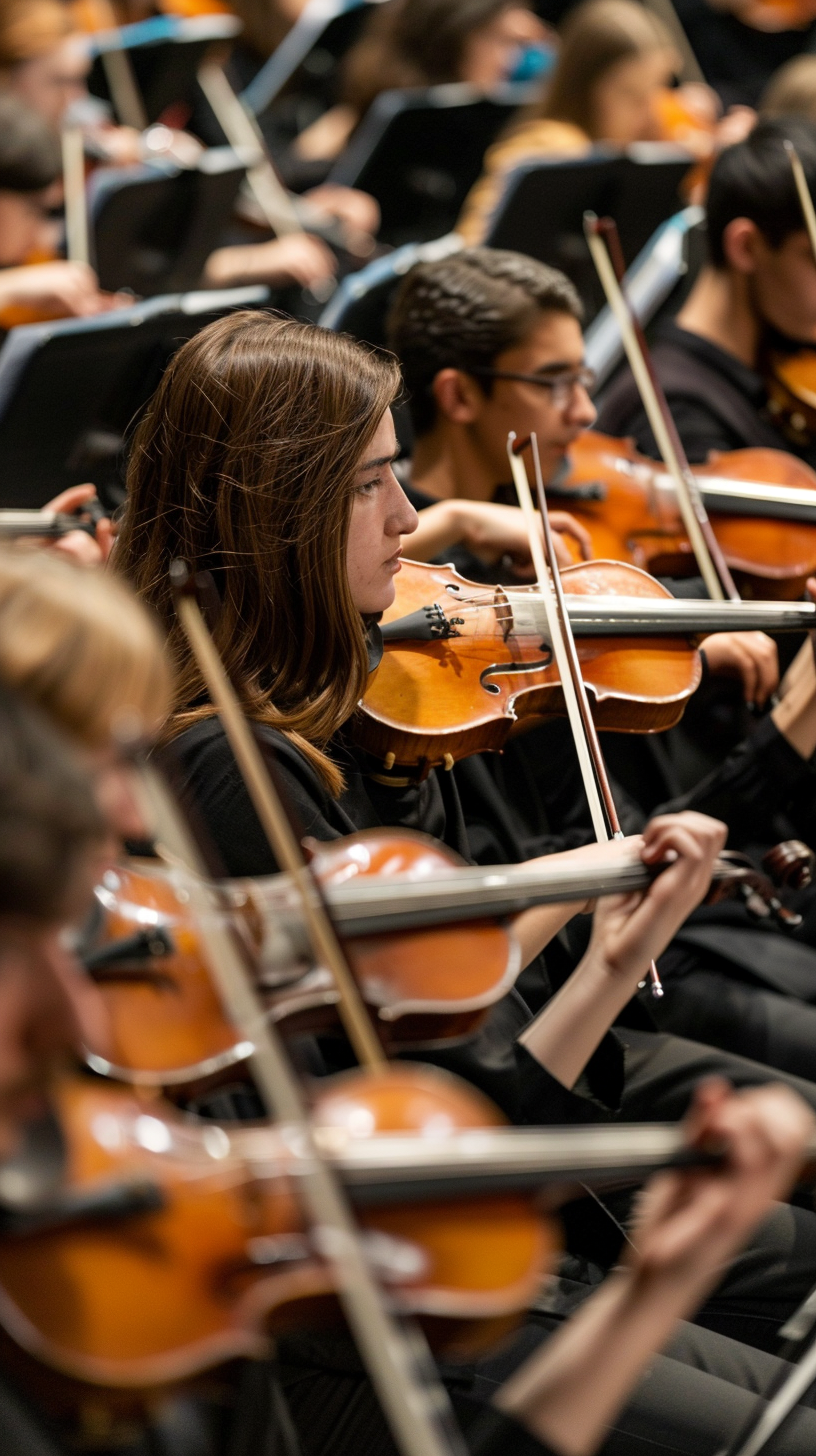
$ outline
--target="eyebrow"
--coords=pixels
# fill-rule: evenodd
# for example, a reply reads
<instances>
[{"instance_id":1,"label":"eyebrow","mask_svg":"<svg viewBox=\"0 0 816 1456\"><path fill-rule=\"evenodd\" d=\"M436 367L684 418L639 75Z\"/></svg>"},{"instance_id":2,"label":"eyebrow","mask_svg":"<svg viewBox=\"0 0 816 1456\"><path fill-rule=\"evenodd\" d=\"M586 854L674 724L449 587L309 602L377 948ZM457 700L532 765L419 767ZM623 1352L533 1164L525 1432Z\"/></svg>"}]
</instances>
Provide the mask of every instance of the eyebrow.
<instances>
[{"instance_id":1,"label":"eyebrow","mask_svg":"<svg viewBox=\"0 0 816 1456\"><path fill-rule=\"evenodd\" d=\"M395 451L386 456L370 460L365 462L358 467L358 470L362 472L381 467L391 464L399 458L401 453L398 447Z\"/></svg>"},{"instance_id":2,"label":"eyebrow","mask_svg":"<svg viewBox=\"0 0 816 1456\"><path fill-rule=\"evenodd\" d=\"M531 373L540 375L572 372L577 368L582 368L586 366L583 357L581 361L577 366L573 361L553 361L539 366L531 370Z\"/></svg>"}]
</instances>

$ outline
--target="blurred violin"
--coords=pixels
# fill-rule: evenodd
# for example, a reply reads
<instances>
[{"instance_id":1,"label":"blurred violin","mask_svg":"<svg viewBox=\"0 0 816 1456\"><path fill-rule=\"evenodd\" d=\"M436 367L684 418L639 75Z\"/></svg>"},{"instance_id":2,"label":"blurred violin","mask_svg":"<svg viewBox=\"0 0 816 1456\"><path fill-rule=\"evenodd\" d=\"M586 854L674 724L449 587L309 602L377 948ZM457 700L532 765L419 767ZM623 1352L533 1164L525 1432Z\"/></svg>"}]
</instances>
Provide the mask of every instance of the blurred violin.
<instances>
[{"instance_id":1,"label":"blurred violin","mask_svg":"<svg viewBox=\"0 0 816 1456\"><path fill-rule=\"evenodd\" d=\"M777 347L766 347L760 355L760 367L768 397L767 409L782 432L793 444L801 448L811 447L816 441L816 349L808 345L787 351Z\"/></svg>"},{"instance_id":2,"label":"blurred violin","mask_svg":"<svg viewBox=\"0 0 816 1456\"><path fill-rule=\"evenodd\" d=\"M364 1001L387 1049L445 1040L475 1032L492 1005L508 992L521 968L518 949L505 917L536 904L570 901L646 887L651 877L636 855L600 857L587 866L554 857L549 865L465 866L454 852L425 835L409 831L369 830L326 844L311 843L313 868L324 891ZM96 1071L149 1085L188 1085L246 1059L251 1050L228 1023L213 988L199 934L189 912L188 892L183 873L146 862L109 871L96 893L103 920L84 961L106 1004L109 1026L105 1048L89 1048L89 1061ZM327 970L314 966L291 878L277 875L221 885L222 897L234 907L229 919L250 945L269 1016L286 1032L325 1030L336 1025L339 994ZM740 873L723 864L721 879L738 878Z\"/></svg>"},{"instance_id":3,"label":"blurred violin","mask_svg":"<svg viewBox=\"0 0 816 1456\"><path fill-rule=\"evenodd\" d=\"M168 1389L235 1359L264 1357L270 1336L288 1328L339 1323L330 1273L299 1209L298 1180L303 1156L297 1136L287 1125L214 1125L182 1118L168 1105L98 1081L76 1079L61 1086L57 1103L65 1150L66 1174L44 1198L8 1201L0 1208L0 1316L4 1369L53 1413L67 1417L94 1401L112 1417L141 1411ZM366 1252L396 1307L419 1317L437 1349L460 1356L485 1347L509 1329L528 1307L559 1246L557 1226L544 1214L586 1186L634 1184L659 1167L715 1162L717 1155L688 1150L673 1126L508 1128L496 1108L470 1085L427 1066L402 1064L379 1073L346 1073L319 1089L312 1112L315 1139L356 1208Z\"/></svg>"},{"instance_id":4,"label":"blurred violin","mask_svg":"<svg viewBox=\"0 0 816 1456\"><path fill-rule=\"evenodd\" d=\"M816 473L796 457L771 449L753 448L713 454L706 464L694 466L694 473L717 541L745 597L794 600L803 594L807 578L816 570ZM566 475L547 493L577 516L588 528L596 555L633 563L656 575L676 576L695 573L695 561L679 513L673 481L663 466L637 452L631 441L614 439L592 430L579 437L569 449Z\"/></svg>"}]
</instances>

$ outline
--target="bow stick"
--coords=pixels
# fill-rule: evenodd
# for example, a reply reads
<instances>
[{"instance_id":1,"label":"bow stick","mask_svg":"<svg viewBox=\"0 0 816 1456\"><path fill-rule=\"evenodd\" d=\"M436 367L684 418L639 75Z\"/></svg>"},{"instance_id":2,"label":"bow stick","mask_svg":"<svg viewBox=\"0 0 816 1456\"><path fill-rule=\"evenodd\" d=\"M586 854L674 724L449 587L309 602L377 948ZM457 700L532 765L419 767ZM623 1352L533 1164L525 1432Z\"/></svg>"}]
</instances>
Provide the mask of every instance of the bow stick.
<instances>
[{"instance_id":1,"label":"bow stick","mask_svg":"<svg viewBox=\"0 0 816 1456\"><path fill-rule=\"evenodd\" d=\"M526 470L520 454L529 441L518 441L512 431L508 438L508 456L519 501L525 517L532 556L566 704L596 838L600 844L623 836L581 670L554 548L536 435L531 433L529 440L534 466L544 541L543 548ZM664 994L656 966L652 961L649 971L652 993L657 998Z\"/></svg>"},{"instance_id":2,"label":"bow stick","mask_svg":"<svg viewBox=\"0 0 816 1456\"><path fill-rule=\"evenodd\" d=\"M696 479L691 469L661 386L655 372L643 332L622 285L625 270L616 225L610 218L599 219L590 211L584 214L584 227L588 245L609 305L618 323L627 357L661 456L674 482L679 509L696 560L710 597L714 600L739 600L739 595L707 514Z\"/></svg>"},{"instance_id":3,"label":"bow stick","mask_svg":"<svg viewBox=\"0 0 816 1456\"><path fill-rule=\"evenodd\" d=\"M69 126L62 130L61 139L65 215L66 255L68 260L88 264L90 260L88 219L85 182L84 138L80 127Z\"/></svg>"}]
</instances>

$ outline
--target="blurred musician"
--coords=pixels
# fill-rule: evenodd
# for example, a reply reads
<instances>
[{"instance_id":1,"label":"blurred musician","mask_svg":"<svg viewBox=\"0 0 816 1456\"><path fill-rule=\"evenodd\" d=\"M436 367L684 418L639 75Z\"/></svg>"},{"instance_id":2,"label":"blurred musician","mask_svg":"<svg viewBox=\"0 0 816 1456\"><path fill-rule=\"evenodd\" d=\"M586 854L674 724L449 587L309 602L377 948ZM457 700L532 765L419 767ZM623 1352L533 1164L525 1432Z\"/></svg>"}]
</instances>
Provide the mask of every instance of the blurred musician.
<instances>
[{"instance_id":1,"label":"blurred musician","mask_svg":"<svg viewBox=\"0 0 816 1456\"><path fill-rule=\"evenodd\" d=\"M624 147L639 141L663 138L659 103L680 64L669 34L657 17L634 0L588 0L571 11L564 25L558 62L538 101L487 151L484 173L466 201L457 228L468 244L481 242L510 172L520 165L541 159L584 154L595 144ZM717 99L702 84L680 87L676 97L689 113L689 137L694 136L696 122L706 138L714 133L718 115ZM726 118L724 126L749 125L753 114Z\"/></svg>"},{"instance_id":2,"label":"blurred musician","mask_svg":"<svg viewBox=\"0 0 816 1456\"><path fill-rule=\"evenodd\" d=\"M675 319L661 325L652 355L689 459L704 462L710 451L762 445L791 451L816 464L813 441L798 443L778 427L771 414L764 364L770 350L816 344L816 269L783 139L788 136L795 142L812 192L816 186L816 126L801 117L762 120L746 140L722 152L712 172L707 203L708 259ZM630 373L625 369L606 394L598 423L601 429L616 435L632 435L643 452L655 456L656 446Z\"/></svg>"},{"instance_id":3,"label":"blurred musician","mask_svg":"<svg viewBox=\"0 0 816 1456\"><path fill-rule=\"evenodd\" d=\"M547 31L524 0L393 0L389 4L373 8L363 36L343 60L341 68L341 102L298 135L292 152L303 161L327 163L342 151L362 117L379 94L389 89L427 86L458 82L489 89L511 78L522 56L541 49Z\"/></svg>"}]
</instances>

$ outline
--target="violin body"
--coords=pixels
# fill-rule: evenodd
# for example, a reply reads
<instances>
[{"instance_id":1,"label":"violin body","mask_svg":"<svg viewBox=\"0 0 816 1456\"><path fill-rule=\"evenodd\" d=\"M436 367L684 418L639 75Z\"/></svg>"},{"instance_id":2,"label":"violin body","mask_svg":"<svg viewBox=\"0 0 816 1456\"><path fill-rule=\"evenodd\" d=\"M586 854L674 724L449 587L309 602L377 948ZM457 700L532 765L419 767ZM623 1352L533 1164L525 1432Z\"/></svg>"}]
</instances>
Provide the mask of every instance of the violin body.
<instances>
[{"instance_id":1,"label":"violin body","mask_svg":"<svg viewBox=\"0 0 816 1456\"><path fill-rule=\"evenodd\" d=\"M213 1076L246 1059L248 1051L226 1019L211 981L206 954L189 914L183 879L162 867L146 862L119 866L96 891L105 919L88 962L108 1014L106 1045L90 1048L91 1064L102 1073L149 1085L187 1085ZM477 1029L493 1004L509 991L521 967L519 949L508 927L495 917L343 938L349 961L386 1049L425 1044L468 1035ZM330 844L313 845L315 871L324 889L353 880L408 875L415 881L449 873L462 862L454 853L423 834L368 830ZM308 946L301 947L283 964L261 970L262 988L268 1012L286 1034L333 1030L337 1025L338 994L328 971L313 969ZM234 906L237 931L251 937L255 954L264 938L265 904L273 921L282 905L279 876L232 883L224 890ZM291 906L300 919L293 891Z\"/></svg>"},{"instance_id":2,"label":"violin body","mask_svg":"<svg viewBox=\"0 0 816 1456\"><path fill-rule=\"evenodd\" d=\"M569 473L558 498L589 530L595 554L633 563L656 575L695 575L696 564L682 523L672 488L661 466L636 451L631 443L589 431L574 442L569 451ZM816 523L752 512L747 500L744 514L718 508L715 494L706 495L706 484L749 482L816 492L816 474L807 465L784 452L757 448L714 454L706 465L694 467L715 535L744 598L795 600L803 594L806 580L816 568ZM600 499L571 498L571 487L598 486Z\"/></svg>"},{"instance_id":3,"label":"violin body","mask_svg":"<svg viewBox=\"0 0 816 1456\"><path fill-rule=\"evenodd\" d=\"M114 1411L141 1409L165 1389L238 1358L267 1355L270 1333L340 1318L329 1268L308 1236L297 1196L296 1155L276 1127L191 1124L165 1104L95 1080L74 1080L60 1088L57 1105L68 1150L67 1190L89 1198L88 1211L8 1233L0 1241L0 1326L5 1333L3 1363L62 1414L82 1407L93 1393L110 1392ZM360 1211L360 1222L391 1295L402 1310L424 1318L443 1349L475 1348L504 1330L525 1310L548 1266L556 1244L529 1194L488 1190L482 1195L389 1203L387 1190ZM444 1131L501 1127L503 1120L492 1104L468 1085L434 1069L403 1064L375 1075L354 1072L328 1082L314 1104L314 1123L360 1137L395 1131L436 1139ZM122 1211L94 1215L93 1196L113 1186L122 1191ZM152 1188L155 1206L128 1212L128 1189L134 1199Z\"/></svg>"},{"instance_id":4,"label":"violin body","mask_svg":"<svg viewBox=\"0 0 816 1456\"><path fill-rule=\"evenodd\" d=\"M778 350L769 350L763 360L763 375L768 393L768 409L778 426L796 446L805 447L812 445L816 438L816 349L805 347L789 354Z\"/></svg>"},{"instance_id":5,"label":"violin body","mask_svg":"<svg viewBox=\"0 0 816 1456\"><path fill-rule=\"evenodd\" d=\"M504 588L486 589L464 579L452 568L405 562L396 580L396 600L383 619L384 626L433 603L456 625L456 634L432 641L386 641L381 663L372 674L354 726L356 741L391 770L422 776L436 766L452 767L455 760L482 751L500 751L511 734L566 711L558 669L539 631L518 632ZM577 638L576 647L597 727L632 732L660 731L676 724L700 679L699 658L689 640L624 637ZM610 560L584 563L561 572L566 596L589 595L666 598L670 595L660 584L633 567Z\"/></svg>"}]
</instances>

